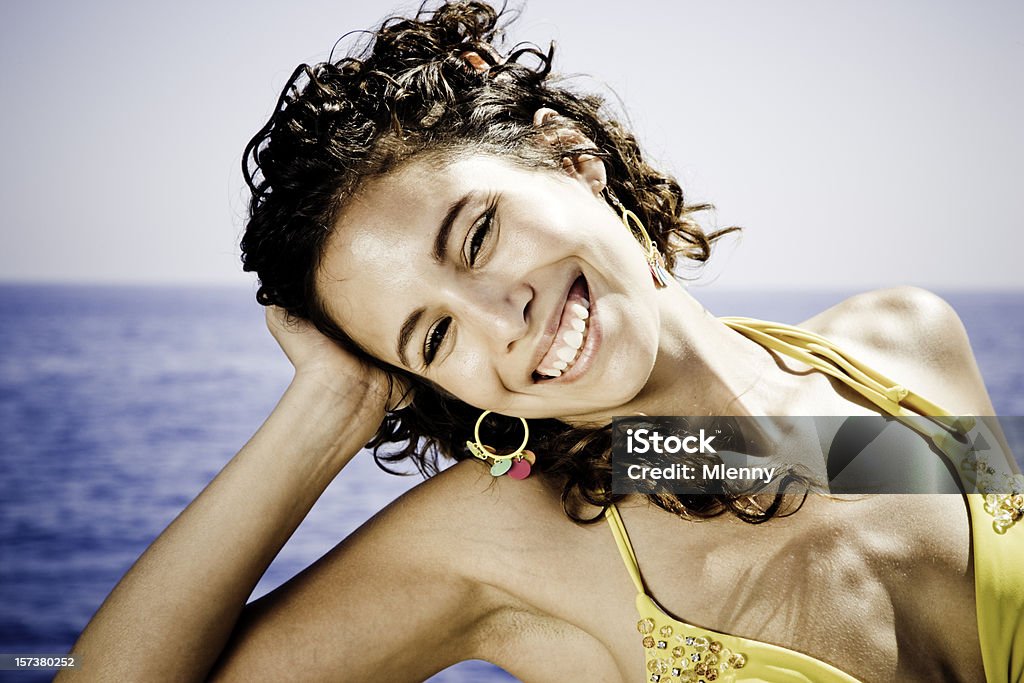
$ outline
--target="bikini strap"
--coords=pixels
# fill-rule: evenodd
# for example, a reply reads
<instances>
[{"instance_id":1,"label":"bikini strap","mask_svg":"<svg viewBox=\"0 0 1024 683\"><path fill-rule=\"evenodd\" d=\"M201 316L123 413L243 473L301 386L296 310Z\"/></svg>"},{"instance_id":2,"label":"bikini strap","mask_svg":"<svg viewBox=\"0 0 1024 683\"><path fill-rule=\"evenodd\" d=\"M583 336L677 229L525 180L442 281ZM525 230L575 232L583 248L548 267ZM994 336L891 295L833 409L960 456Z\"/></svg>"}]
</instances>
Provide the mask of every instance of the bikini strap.
<instances>
[{"instance_id":1,"label":"bikini strap","mask_svg":"<svg viewBox=\"0 0 1024 683\"><path fill-rule=\"evenodd\" d=\"M964 434L974 428L975 422L972 416L956 416L846 354L828 339L804 329L784 324L737 316L719 318L724 324L766 347L801 361L822 372L837 378L869 400L882 410L923 435L933 440L939 448L946 452L958 450L957 442L951 433ZM924 420L912 419L924 416L942 428L931 429Z\"/></svg>"},{"instance_id":2,"label":"bikini strap","mask_svg":"<svg viewBox=\"0 0 1024 683\"><path fill-rule=\"evenodd\" d=\"M727 326L768 348L801 361L824 373L837 378L869 400L882 410L931 440L952 459L962 454L963 447L952 434L966 434L975 427L973 416L956 416L845 353L829 340L808 330L794 326L739 316L719 317ZM646 595L637 560L621 517L615 505L611 503L604 511L620 553L638 593ZM927 417L933 424L917 418Z\"/></svg>"},{"instance_id":3,"label":"bikini strap","mask_svg":"<svg viewBox=\"0 0 1024 683\"><path fill-rule=\"evenodd\" d=\"M619 512L614 504L609 504L604 513L616 542L618 549L638 593L646 595L635 554Z\"/></svg>"}]
</instances>

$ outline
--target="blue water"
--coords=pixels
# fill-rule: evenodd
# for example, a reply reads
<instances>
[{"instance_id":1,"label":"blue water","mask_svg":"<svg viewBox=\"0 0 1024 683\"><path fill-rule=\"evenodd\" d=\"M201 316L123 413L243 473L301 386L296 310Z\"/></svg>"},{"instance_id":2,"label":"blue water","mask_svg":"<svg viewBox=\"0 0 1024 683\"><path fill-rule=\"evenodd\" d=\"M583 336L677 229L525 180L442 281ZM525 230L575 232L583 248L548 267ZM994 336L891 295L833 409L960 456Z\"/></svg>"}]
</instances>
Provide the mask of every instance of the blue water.
<instances>
[{"instance_id":1,"label":"blue water","mask_svg":"<svg viewBox=\"0 0 1024 683\"><path fill-rule=\"evenodd\" d=\"M66 652L102 600L145 548L236 452L268 414L290 380L290 366L265 329L261 311L247 289L152 288L0 285L0 652ZM419 480L385 475L366 457L359 457L335 480L258 584L255 595L266 593L321 556L373 514ZM953 294L945 294L963 318L998 414L1024 416L1024 293ZM844 294L715 293L694 289L693 293L716 315L747 315L794 323L842 299ZM489 664L466 661L430 679L444 683L515 680ZM50 674L19 672L6 677L20 682L49 680Z\"/></svg>"}]
</instances>

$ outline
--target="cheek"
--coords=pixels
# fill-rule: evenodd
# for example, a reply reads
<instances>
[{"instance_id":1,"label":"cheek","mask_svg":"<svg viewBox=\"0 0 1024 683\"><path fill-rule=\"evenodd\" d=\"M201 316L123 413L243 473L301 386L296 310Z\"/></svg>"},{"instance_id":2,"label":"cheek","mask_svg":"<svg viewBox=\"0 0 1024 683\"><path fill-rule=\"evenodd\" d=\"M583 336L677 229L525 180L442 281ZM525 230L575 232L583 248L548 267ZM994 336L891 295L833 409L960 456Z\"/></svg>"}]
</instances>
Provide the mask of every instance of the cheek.
<instances>
[{"instance_id":1,"label":"cheek","mask_svg":"<svg viewBox=\"0 0 1024 683\"><path fill-rule=\"evenodd\" d=\"M482 351L472 348L462 351L446 361L447 367L438 379L440 385L447 391L465 402L476 405L492 404L495 395L501 392L502 386L486 356Z\"/></svg>"},{"instance_id":2,"label":"cheek","mask_svg":"<svg viewBox=\"0 0 1024 683\"><path fill-rule=\"evenodd\" d=\"M556 214L546 213L539 209L535 212L522 211L508 217L506 224L509 230L503 232L502 245L509 257L523 268L534 268L543 256L573 251L579 239L578 231L576 231Z\"/></svg>"},{"instance_id":3,"label":"cheek","mask_svg":"<svg viewBox=\"0 0 1024 683\"><path fill-rule=\"evenodd\" d=\"M534 255L553 250L575 249L578 244L589 241L601 217L601 207L597 200L578 195L573 191L559 185L538 184L527 191L509 195L506 205L508 209L506 213L508 224L517 228L512 240L525 249L533 250Z\"/></svg>"},{"instance_id":4,"label":"cheek","mask_svg":"<svg viewBox=\"0 0 1024 683\"><path fill-rule=\"evenodd\" d=\"M647 379L656 362L660 343L660 311L656 304L656 296L643 289L652 279L644 263L644 271L638 274L643 284L636 288L625 285L623 291L613 292L599 299L599 307L596 314L601 320L604 380L603 384L616 393L638 390Z\"/></svg>"},{"instance_id":5,"label":"cheek","mask_svg":"<svg viewBox=\"0 0 1024 683\"><path fill-rule=\"evenodd\" d=\"M610 353L609 362L610 367L622 371L652 364L658 349L658 329L655 314L648 310L638 311L635 306L614 311L615 315L606 316L605 340L613 339L614 347L609 349ZM642 300L634 303L643 304ZM606 320L611 316L613 320Z\"/></svg>"}]
</instances>

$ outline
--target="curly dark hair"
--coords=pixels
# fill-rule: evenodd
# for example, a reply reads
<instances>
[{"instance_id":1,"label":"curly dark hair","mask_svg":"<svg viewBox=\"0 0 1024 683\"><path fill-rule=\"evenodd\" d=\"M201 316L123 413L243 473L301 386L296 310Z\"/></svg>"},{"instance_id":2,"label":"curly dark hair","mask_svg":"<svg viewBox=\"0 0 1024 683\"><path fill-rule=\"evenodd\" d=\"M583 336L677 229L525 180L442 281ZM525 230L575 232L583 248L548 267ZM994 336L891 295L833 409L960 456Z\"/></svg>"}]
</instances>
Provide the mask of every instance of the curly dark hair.
<instances>
[{"instance_id":1,"label":"curly dark hair","mask_svg":"<svg viewBox=\"0 0 1024 683\"><path fill-rule=\"evenodd\" d=\"M388 466L409 458L424 477L437 473L439 457L464 459L479 411L424 379L368 356L328 315L314 285L324 246L340 209L360 184L425 154L443 160L464 152L494 154L532 168L559 170L562 160L586 153L601 157L606 166L609 188L624 206L639 216L671 268L685 258L702 263L710 257L712 242L735 227L706 234L690 215L711 208L708 204L687 205L679 182L645 162L635 137L605 111L605 101L596 95L573 93L551 72L554 44L545 51L532 44L516 45L501 59L499 22L511 14L478 1L447 3L433 9L422 6L413 18L389 17L354 56L298 67L288 81L268 122L246 146L242 169L251 194L249 218L241 244L243 267L259 275L258 301L312 322L320 331L354 353L408 381L417 391L410 406L389 413L370 444L379 467L400 474ZM560 493L565 514L578 523L596 522L601 515L583 518L584 503L603 508L622 497L611 495L610 427L579 430L555 419L531 421L531 446L539 456L535 467ZM710 517L729 510L748 522L762 522L779 513L783 496L737 495L651 495L657 505L687 518ZM488 442L504 453L518 446L519 422L496 416L488 428ZM593 146L552 145L542 134L550 126L574 126ZM560 113L539 128L533 124L534 113L545 106Z\"/></svg>"}]
</instances>

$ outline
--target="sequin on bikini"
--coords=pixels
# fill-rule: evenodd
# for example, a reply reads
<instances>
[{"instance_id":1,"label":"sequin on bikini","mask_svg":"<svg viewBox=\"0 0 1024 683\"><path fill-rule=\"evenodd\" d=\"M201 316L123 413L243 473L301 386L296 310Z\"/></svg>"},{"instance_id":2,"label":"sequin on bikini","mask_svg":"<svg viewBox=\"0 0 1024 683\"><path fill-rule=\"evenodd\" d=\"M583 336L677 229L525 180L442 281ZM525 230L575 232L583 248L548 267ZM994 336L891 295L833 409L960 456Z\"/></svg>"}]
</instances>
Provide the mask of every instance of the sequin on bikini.
<instances>
[{"instance_id":1,"label":"sequin on bikini","mask_svg":"<svg viewBox=\"0 0 1024 683\"><path fill-rule=\"evenodd\" d=\"M734 680L737 671L746 665L747 659L744 653L731 651L720 642L678 623L667 620L661 625L653 618L643 618L637 622L637 629L642 636L642 644L645 649L646 668L650 675L648 680L654 683L709 683L717 681L725 682Z\"/></svg>"},{"instance_id":2,"label":"sequin on bikini","mask_svg":"<svg viewBox=\"0 0 1024 683\"><path fill-rule=\"evenodd\" d=\"M993 527L997 533L1004 534L1007 530L1024 517L1024 494L1019 493L1015 494L985 494L985 501L984 510L994 516Z\"/></svg>"},{"instance_id":3,"label":"sequin on bikini","mask_svg":"<svg viewBox=\"0 0 1024 683\"><path fill-rule=\"evenodd\" d=\"M993 528L997 534L1004 534L1024 517L1024 474L1017 473L1011 474L996 468L985 458L979 454L976 448L977 435L975 422L969 418L961 418L967 422L959 430L962 442L948 435L938 434L934 439L936 444L954 463L958 460L965 482L984 495L984 511L993 516Z\"/></svg>"}]
</instances>

